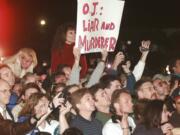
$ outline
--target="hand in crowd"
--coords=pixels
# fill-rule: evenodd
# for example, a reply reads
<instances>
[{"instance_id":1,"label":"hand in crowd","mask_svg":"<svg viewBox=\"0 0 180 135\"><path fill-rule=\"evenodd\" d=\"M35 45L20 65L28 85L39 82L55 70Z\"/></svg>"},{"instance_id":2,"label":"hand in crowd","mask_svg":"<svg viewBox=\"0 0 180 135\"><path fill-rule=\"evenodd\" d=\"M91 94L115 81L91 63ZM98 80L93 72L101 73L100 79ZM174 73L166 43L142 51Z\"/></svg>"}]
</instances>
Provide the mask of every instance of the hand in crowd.
<instances>
[{"instance_id":1,"label":"hand in crowd","mask_svg":"<svg viewBox=\"0 0 180 135\"><path fill-rule=\"evenodd\" d=\"M162 129L163 134L168 135L172 135L172 131L171 131L173 128L171 124L169 123L167 123L161 126L161 131Z\"/></svg>"},{"instance_id":2,"label":"hand in crowd","mask_svg":"<svg viewBox=\"0 0 180 135\"><path fill-rule=\"evenodd\" d=\"M79 61L80 59L81 53L80 52L80 48L76 47L74 47L73 50L73 54L76 61Z\"/></svg>"},{"instance_id":3,"label":"hand in crowd","mask_svg":"<svg viewBox=\"0 0 180 135\"><path fill-rule=\"evenodd\" d=\"M61 106L59 110L61 112L59 114L63 116L69 112L70 112L70 111L72 107L72 106L68 100L64 106L64 104L62 105Z\"/></svg>"},{"instance_id":4,"label":"hand in crowd","mask_svg":"<svg viewBox=\"0 0 180 135\"><path fill-rule=\"evenodd\" d=\"M113 69L115 69L116 70L118 65L124 61L125 59L125 54L124 56L123 52L118 52L115 57L113 64Z\"/></svg>"},{"instance_id":5,"label":"hand in crowd","mask_svg":"<svg viewBox=\"0 0 180 135\"><path fill-rule=\"evenodd\" d=\"M52 102L55 108L57 108L57 107L62 105L63 104L65 99L63 98L58 97L60 96L61 92L59 93L53 98Z\"/></svg>"},{"instance_id":6,"label":"hand in crowd","mask_svg":"<svg viewBox=\"0 0 180 135\"><path fill-rule=\"evenodd\" d=\"M148 53L149 51L150 46L151 42L150 40L144 41L144 39L141 43L140 49L139 47L141 53Z\"/></svg>"},{"instance_id":7,"label":"hand in crowd","mask_svg":"<svg viewBox=\"0 0 180 135\"><path fill-rule=\"evenodd\" d=\"M130 69L131 64L130 61L126 61L126 64L123 64L122 67L125 73L127 74L131 72Z\"/></svg>"},{"instance_id":8,"label":"hand in crowd","mask_svg":"<svg viewBox=\"0 0 180 135\"><path fill-rule=\"evenodd\" d=\"M106 61L106 59L108 55L108 53L106 49L104 49L101 51L102 59L101 57L102 61Z\"/></svg>"}]
</instances>

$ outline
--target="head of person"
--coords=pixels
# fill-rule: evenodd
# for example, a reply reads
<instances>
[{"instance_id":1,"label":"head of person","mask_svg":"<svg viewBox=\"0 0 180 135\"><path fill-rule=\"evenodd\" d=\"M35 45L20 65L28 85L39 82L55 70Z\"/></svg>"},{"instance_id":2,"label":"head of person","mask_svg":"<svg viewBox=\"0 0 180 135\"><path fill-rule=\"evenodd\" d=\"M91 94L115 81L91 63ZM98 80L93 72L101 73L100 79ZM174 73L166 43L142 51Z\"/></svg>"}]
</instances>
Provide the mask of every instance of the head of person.
<instances>
[{"instance_id":1,"label":"head of person","mask_svg":"<svg viewBox=\"0 0 180 135\"><path fill-rule=\"evenodd\" d=\"M2 79L0 79L0 87L1 85L0 90L0 105L3 106L7 105L9 102L10 97L11 93L10 92L11 87L8 82Z\"/></svg>"},{"instance_id":2,"label":"head of person","mask_svg":"<svg viewBox=\"0 0 180 135\"><path fill-rule=\"evenodd\" d=\"M112 95L110 108L110 112L114 115L118 115L121 116L124 114L128 114L133 112L133 107L132 98L130 94L127 89L118 89L114 91Z\"/></svg>"},{"instance_id":3,"label":"head of person","mask_svg":"<svg viewBox=\"0 0 180 135\"><path fill-rule=\"evenodd\" d=\"M120 89L121 88L121 84L117 76L109 75L105 75L101 77L100 82L103 88L106 92L110 99L111 99L111 96L113 92L117 89Z\"/></svg>"},{"instance_id":4,"label":"head of person","mask_svg":"<svg viewBox=\"0 0 180 135\"><path fill-rule=\"evenodd\" d=\"M40 93L41 91L38 85L34 83L28 83L24 85L22 89L21 98L25 101L27 101L32 94L36 93Z\"/></svg>"},{"instance_id":5,"label":"head of person","mask_svg":"<svg viewBox=\"0 0 180 135\"><path fill-rule=\"evenodd\" d=\"M74 85L69 85L64 88L64 91L66 91L72 94L74 92L78 91L80 88L80 86L76 84L72 84Z\"/></svg>"},{"instance_id":6,"label":"head of person","mask_svg":"<svg viewBox=\"0 0 180 135\"><path fill-rule=\"evenodd\" d=\"M144 120L145 127L148 129L152 128L156 128L160 127L161 123L164 123L168 121L168 118L170 115L169 111L168 111L166 106L162 100L152 100L148 102L146 106L143 114Z\"/></svg>"},{"instance_id":7,"label":"head of person","mask_svg":"<svg viewBox=\"0 0 180 135\"><path fill-rule=\"evenodd\" d=\"M63 83L59 83L55 85L53 89L53 95L59 94L58 93L63 91L63 89L67 86Z\"/></svg>"},{"instance_id":8,"label":"head of person","mask_svg":"<svg viewBox=\"0 0 180 135\"><path fill-rule=\"evenodd\" d=\"M33 49L29 48L23 48L19 51L21 52L20 57L21 68L24 69L28 69L32 64L33 68L37 65L37 58L36 53Z\"/></svg>"},{"instance_id":9,"label":"head of person","mask_svg":"<svg viewBox=\"0 0 180 135\"><path fill-rule=\"evenodd\" d=\"M137 101L134 105L134 112L135 120L137 124L143 123L144 119L144 116L143 118L145 108L148 102L149 101L151 100L144 99L140 99L142 100L137 100Z\"/></svg>"},{"instance_id":10,"label":"head of person","mask_svg":"<svg viewBox=\"0 0 180 135\"><path fill-rule=\"evenodd\" d=\"M8 82L11 87L15 84L15 76L9 66L5 65L0 65L0 78Z\"/></svg>"},{"instance_id":11,"label":"head of person","mask_svg":"<svg viewBox=\"0 0 180 135\"><path fill-rule=\"evenodd\" d=\"M73 127L66 129L63 133L62 135L83 135L82 131L80 129Z\"/></svg>"},{"instance_id":12,"label":"head of person","mask_svg":"<svg viewBox=\"0 0 180 135\"><path fill-rule=\"evenodd\" d=\"M70 45L75 43L75 36L76 34L75 29L75 25L72 23L66 23L61 25L57 28L56 33L54 37L53 46L52 50L53 49L61 49L63 48L65 43Z\"/></svg>"},{"instance_id":13,"label":"head of person","mask_svg":"<svg viewBox=\"0 0 180 135\"><path fill-rule=\"evenodd\" d=\"M70 77L71 71L71 67L65 64L60 64L59 66L58 64L57 71L58 72L63 72L65 75L66 79L69 79Z\"/></svg>"},{"instance_id":14,"label":"head of person","mask_svg":"<svg viewBox=\"0 0 180 135\"><path fill-rule=\"evenodd\" d=\"M55 72L53 76L53 81L55 84L62 83L66 84L67 80L66 75L65 77L65 73L61 72Z\"/></svg>"},{"instance_id":15,"label":"head of person","mask_svg":"<svg viewBox=\"0 0 180 135\"><path fill-rule=\"evenodd\" d=\"M95 105L93 97L87 88L81 88L83 89L79 89L78 91L72 93L71 96L71 103L76 112L80 114L83 113L92 113L95 109Z\"/></svg>"},{"instance_id":16,"label":"head of person","mask_svg":"<svg viewBox=\"0 0 180 135\"><path fill-rule=\"evenodd\" d=\"M173 58L170 62L170 71L175 74L180 74L180 57L177 57Z\"/></svg>"},{"instance_id":17,"label":"head of person","mask_svg":"<svg viewBox=\"0 0 180 135\"><path fill-rule=\"evenodd\" d=\"M41 115L47 113L48 109L49 100L47 96L45 94L39 93L35 93L33 94L32 94L25 104L21 112L20 111L20 116L29 116L36 115L43 116Z\"/></svg>"},{"instance_id":18,"label":"head of person","mask_svg":"<svg viewBox=\"0 0 180 135\"><path fill-rule=\"evenodd\" d=\"M171 77L170 76L166 76L161 74L156 74L155 76L154 74L152 81L153 79L153 82L154 88L157 94L162 95L166 95L164 96L169 95L170 91L170 83Z\"/></svg>"},{"instance_id":19,"label":"head of person","mask_svg":"<svg viewBox=\"0 0 180 135\"><path fill-rule=\"evenodd\" d=\"M177 112L180 114L180 87L179 87L175 89L172 94L173 102L174 102L173 105Z\"/></svg>"},{"instance_id":20,"label":"head of person","mask_svg":"<svg viewBox=\"0 0 180 135\"><path fill-rule=\"evenodd\" d=\"M92 86L89 88L89 89L94 98L95 102L95 105L97 109L97 111L99 107L108 108L109 108L111 101L110 103L110 99L105 90L104 91L101 85L102 84L96 84Z\"/></svg>"},{"instance_id":21,"label":"head of person","mask_svg":"<svg viewBox=\"0 0 180 135\"><path fill-rule=\"evenodd\" d=\"M135 85L135 89L138 97L138 99L144 99L153 100L157 98L155 90L151 80L147 79L142 79L138 81L137 81Z\"/></svg>"},{"instance_id":22,"label":"head of person","mask_svg":"<svg viewBox=\"0 0 180 135\"><path fill-rule=\"evenodd\" d=\"M28 83L37 83L37 79L38 80L36 75L33 73L27 72L29 73L27 73L23 76L22 80L21 80L23 85L27 84Z\"/></svg>"},{"instance_id":23,"label":"head of person","mask_svg":"<svg viewBox=\"0 0 180 135\"><path fill-rule=\"evenodd\" d=\"M167 82L164 81L159 78L157 78L153 80L153 85L158 99L164 100L167 95L169 95L170 89L169 84L168 86Z\"/></svg>"}]
</instances>

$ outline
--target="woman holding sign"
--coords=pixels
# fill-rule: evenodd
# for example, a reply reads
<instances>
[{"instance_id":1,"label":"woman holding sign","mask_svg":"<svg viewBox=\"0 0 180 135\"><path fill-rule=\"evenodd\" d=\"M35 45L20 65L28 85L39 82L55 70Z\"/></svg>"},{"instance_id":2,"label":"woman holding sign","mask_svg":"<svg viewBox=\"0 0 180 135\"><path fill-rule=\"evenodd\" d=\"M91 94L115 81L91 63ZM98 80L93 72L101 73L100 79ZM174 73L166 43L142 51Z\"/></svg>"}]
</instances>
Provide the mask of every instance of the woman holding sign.
<instances>
[{"instance_id":1,"label":"woman holding sign","mask_svg":"<svg viewBox=\"0 0 180 135\"><path fill-rule=\"evenodd\" d=\"M66 23L58 27L55 35L52 48L51 61L51 68L53 72L56 70L59 64L65 64L71 67L73 67L72 66L74 62L73 48L75 44L75 37L76 33L75 31L75 27L74 25L70 23ZM85 56L81 56L80 63L82 68L81 73L82 78L84 76L85 76L87 69L87 63L86 58Z\"/></svg>"}]
</instances>

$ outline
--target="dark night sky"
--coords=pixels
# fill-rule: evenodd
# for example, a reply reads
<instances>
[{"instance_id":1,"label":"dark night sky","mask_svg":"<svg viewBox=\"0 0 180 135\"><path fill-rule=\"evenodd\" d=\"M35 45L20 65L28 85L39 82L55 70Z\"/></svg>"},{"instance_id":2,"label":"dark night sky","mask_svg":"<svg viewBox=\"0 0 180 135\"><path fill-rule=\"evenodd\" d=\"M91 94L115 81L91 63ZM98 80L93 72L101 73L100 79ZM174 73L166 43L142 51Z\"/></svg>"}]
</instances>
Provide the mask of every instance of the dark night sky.
<instances>
[{"instance_id":1,"label":"dark night sky","mask_svg":"<svg viewBox=\"0 0 180 135\"><path fill-rule=\"evenodd\" d=\"M9 19L11 22L6 24L9 35L11 35L9 39L7 38L3 43L7 44L5 45L1 44L1 47L5 50L4 54L9 55L15 53L19 48L24 47L31 47L35 49L38 53L38 57L40 61L50 59L50 49L53 36L58 25L67 22L76 22L76 10L77 4L76 0L4 0L7 8L7 12L9 12ZM171 56L171 54L178 53L180 49L179 45L180 41L180 30L178 31L180 28L180 10L179 6L180 4L179 0L163 1L165 0L126 0L122 21L121 24L120 41L132 40L132 44L129 48L128 52L129 51L133 57L138 57L138 54L136 54L137 47L142 39L151 39L155 47L157 45L159 50L152 53L149 59L150 63L154 58L160 58L156 61L160 61L165 65L167 60L161 58L169 58L167 55ZM40 27L39 22L40 18L45 18L47 21L47 25L44 27ZM0 21L8 21L7 16L6 19L0 17ZM154 63L154 67L158 66ZM0 6L0 12L1 10L1 4Z\"/></svg>"}]
</instances>

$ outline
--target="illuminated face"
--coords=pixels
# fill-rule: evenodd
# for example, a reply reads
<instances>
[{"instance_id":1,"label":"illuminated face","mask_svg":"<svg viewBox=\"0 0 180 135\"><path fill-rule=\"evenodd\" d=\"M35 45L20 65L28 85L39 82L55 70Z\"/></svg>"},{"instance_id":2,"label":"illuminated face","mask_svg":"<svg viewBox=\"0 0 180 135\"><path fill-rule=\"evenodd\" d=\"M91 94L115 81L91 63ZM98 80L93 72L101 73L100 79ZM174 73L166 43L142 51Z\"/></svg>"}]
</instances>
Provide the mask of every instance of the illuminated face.
<instances>
[{"instance_id":1,"label":"illuminated face","mask_svg":"<svg viewBox=\"0 0 180 135\"><path fill-rule=\"evenodd\" d=\"M110 99L111 99L112 93L117 89L121 89L121 85L120 81L116 80L115 80L110 83L110 87L109 88L105 88L105 90Z\"/></svg>"},{"instance_id":2,"label":"illuminated face","mask_svg":"<svg viewBox=\"0 0 180 135\"><path fill-rule=\"evenodd\" d=\"M35 113L36 115L41 116L47 113L48 109L48 106L49 102L47 98L46 97L42 97L39 101L37 105L34 107Z\"/></svg>"},{"instance_id":3,"label":"illuminated face","mask_svg":"<svg viewBox=\"0 0 180 135\"><path fill-rule=\"evenodd\" d=\"M180 114L180 97L176 99L175 102L175 107L178 113Z\"/></svg>"},{"instance_id":4,"label":"illuminated face","mask_svg":"<svg viewBox=\"0 0 180 135\"><path fill-rule=\"evenodd\" d=\"M12 71L10 71L12 70L7 67L4 67L0 69L0 78L1 78L9 83L10 86L13 86L15 82L15 77Z\"/></svg>"},{"instance_id":5,"label":"illuminated face","mask_svg":"<svg viewBox=\"0 0 180 135\"><path fill-rule=\"evenodd\" d=\"M95 100L96 98L95 104L96 106L100 106L109 107L110 105L110 99L105 90L101 89L99 89L95 94Z\"/></svg>"},{"instance_id":6,"label":"illuminated face","mask_svg":"<svg viewBox=\"0 0 180 135\"><path fill-rule=\"evenodd\" d=\"M32 63L33 61L31 56L25 53L24 52L20 58L21 66L23 69L28 69Z\"/></svg>"},{"instance_id":7,"label":"illuminated face","mask_svg":"<svg viewBox=\"0 0 180 135\"><path fill-rule=\"evenodd\" d=\"M68 80L70 78L71 68L69 67L64 67L63 70L64 74L65 72L65 76Z\"/></svg>"},{"instance_id":8,"label":"illuminated face","mask_svg":"<svg viewBox=\"0 0 180 135\"><path fill-rule=\"evenodd\" d=\"M68 44L72 44L75 43L75 38L76 34L75 30L71 29L69 29L66 33L66 41L64 41Z\"/></svg>"},{"instance_id":9,"label":"illuminated face","mask_svg":"<svg viewBox=\"0 0 180 135\"><path fill-rule=\"evenodd\" d=\"M147 82L143 83L139 91L138 92L138 98L141 99L147 99L152 100L157 98L155 90L153 84L150 82Z\"/></svg>"},{"instance_id":10,"label":"illuminated face","mask_svg":"<svg viewBox=\"0 0 180 135\"><path fill-rule=\"evenodd\" d=\"M126 93L122 93L119 98L119 99L118 103L114 103L117 104L115 108L116 108L118 114L118 112L121 114L125 113L128 114L133 112L133 105L131 95Z\"/></svg>"},{"instance_id":11,"label":"illuminated face","mask_svg":"<svg viewBox=\"0 0 180 135\"><path fill-rule=\"evenodd\" d=\"M162 96L164 95L165 96L169 94L169 88L167 83L162 81L163 80L157 79L153 81L153 85L155 90L157 94L157 95Z\"/></svg>"},{"instance_id":12,"label":"illuminated face","mask_svg":"<svg viewBox=\"0 0 180 135\"><path fill-rule=\"evenodd\" d=\"M1 85L0 90L0 104L5 105L9 103L10 95L11 95L10 90L10 86L7 82L1 81L0 82L0 87Z\"/></svg>"},{"instance_id":13,"label":"illuminated face","mask_svg":"<svg viewBox=\"0 0 180 135\"><path fill-rule=\"evenodd\" d=\"M177 60L175 66L174 68L173 66L173 69L176 74L180 74L180 60Z\"/></svg>"},{"instance_id":14,"label":"illuminated face","mask_svg":"<svg viewBox=\"0 0 180 135\"><path fill-rule=\"evenodd\" d=\"M77 106L80 111L81 113L81 111L84 112L93 112L95 109L95 103L92 95L88 93L86 93L80 100L80 102Z\"/></svg>"}]
</instances>

